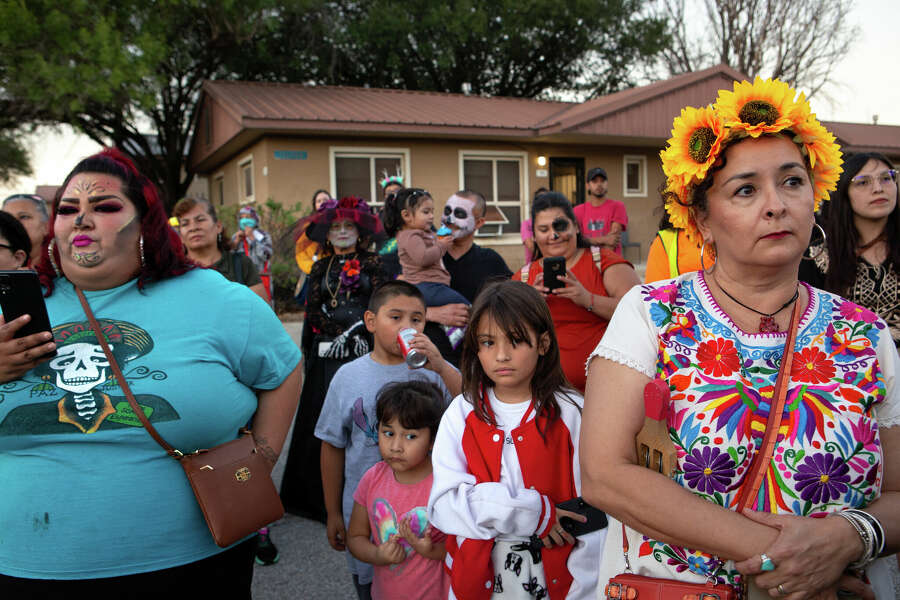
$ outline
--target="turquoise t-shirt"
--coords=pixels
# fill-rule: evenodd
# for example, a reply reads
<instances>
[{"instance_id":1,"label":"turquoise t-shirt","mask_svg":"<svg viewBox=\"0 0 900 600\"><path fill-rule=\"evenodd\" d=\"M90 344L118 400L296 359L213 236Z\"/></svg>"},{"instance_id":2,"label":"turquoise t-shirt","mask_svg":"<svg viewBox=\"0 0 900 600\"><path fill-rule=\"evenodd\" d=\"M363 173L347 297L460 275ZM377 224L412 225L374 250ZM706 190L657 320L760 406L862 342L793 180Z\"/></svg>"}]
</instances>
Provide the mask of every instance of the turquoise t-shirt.
<instances>
[{"instance_id":1,"label":"turquoise t-shirt","mask_svg":"<svg viewBox=\"0 0 900 600\"><path fill-rule=\"evenodd\" d=\"M213 541L182 468L143 429L114 378L70 282L58 279L47 306L59 354L0 389L0 573L21 578L80 579L118 576L169 568L205 558L222 551ZM133 281L111 290L84 292L138 403L164 439L184 453L234 440L240 427L250 420L258 406L254 390L276 389L298 364L301 353L267 304L246 286L229 282L213 270L194 269L182 276L147 285L142 293Z\"/></svg>"}]
</instances>

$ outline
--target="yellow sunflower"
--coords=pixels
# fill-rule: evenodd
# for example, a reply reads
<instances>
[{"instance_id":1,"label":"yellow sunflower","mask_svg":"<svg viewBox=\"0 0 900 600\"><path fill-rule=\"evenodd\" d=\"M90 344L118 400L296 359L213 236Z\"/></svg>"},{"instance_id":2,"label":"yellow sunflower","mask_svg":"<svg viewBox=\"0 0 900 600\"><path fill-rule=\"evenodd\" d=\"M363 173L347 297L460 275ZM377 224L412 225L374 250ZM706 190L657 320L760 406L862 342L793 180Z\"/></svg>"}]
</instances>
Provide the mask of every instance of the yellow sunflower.
<instances>
[{"instance_id":1,"label":"yellow sunflower","mask_svg":"<svg viewBox=\"0 0 900 600\"><path fill-rule=\"evenodd\" d=\"M752 84L746 81L734 82L734 91L720 90L715 106L730 133L735 134L743 133L755 138L765 133L774 133L789 128L798 118L798 111L802 113L806 104L805 99L801 99L799 105L794 99L797 93L784 82L769 79L765 80L757 77Z\"/></svg>"},{"instance_id":2,"label":"yellow sunflower","mask_svg":"<svg viewBox=\"0 0 900 600\"><path fill-rule=\"evenodd\" d=\"M708 170L718 157L724 133L724 127L721 119L714 109L710 106L701 108L685 107L673 123L672 136L668 141L668 147L660 153L663 170L667 177L684 177L687 182L704 179Z\"/></svg>"},{"instance_id":3,"label":"yellow sunflower","mask_svg":"<svg viewBox=\"0 0 900 600\"><path fill-rule=\"evenodd\" d=\"M795 133L794 141L800 144L809 161L813 176L815 207L817 211L823 201L829 199L829 193L837 188L837 182L842 171L842 152L833 135L824 128L817 120L813 114L805 121L794 125L791 130Z\"/></svg>"},{"instance_id":4,"label":"yellow sunflower","mask_svg":"<svg viewBox=\"0 0 900 600\"><path fill-rule=\"evenodd\" d=\"M673 176L668 178L664 194L665 200L665 208L669 216L670 221L673 227L685 230L690 240L700 242L702 238L695 224L690 207L685 205L693 186L683 176Z\"/></svg>"}]
</instances>

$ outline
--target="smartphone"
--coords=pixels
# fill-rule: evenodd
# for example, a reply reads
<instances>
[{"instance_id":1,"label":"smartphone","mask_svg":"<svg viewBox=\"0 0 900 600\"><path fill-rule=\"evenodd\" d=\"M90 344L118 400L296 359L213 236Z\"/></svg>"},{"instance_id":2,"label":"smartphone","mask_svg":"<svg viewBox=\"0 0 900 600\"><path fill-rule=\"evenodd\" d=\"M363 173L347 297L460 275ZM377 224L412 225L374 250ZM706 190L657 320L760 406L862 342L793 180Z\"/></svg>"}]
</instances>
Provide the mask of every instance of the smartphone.
<instances>
[{"instance_id":1,"label":"smartphone","mask_svg":"<svg viewBox=\"0 0 900 600\"><path fill-rule=\"evenodd\" d=\"M543 285L552 291L552 290L565 287L565 283L558 278L565 275L566 271L565 257L548 257L543 259L543 275L544 273Z\"/></svg>"},{"instance_id":2,"label":"smartphone","mask_svg":"<svg viewBox=\"0 0 900 600\"><path fill-rule=\"evenodd\" d=\"M33 271L21 270L1 270L0 275L0 305L5 321L9 322L25 314L29 314L32 318L25 326L16 331L14 337L23 337L45 331L52 332L52 330L44 301L42 290L37 274ZM57 351L53 351L45 356L55 356Z\"/></svg>"},{"instance_id":3,"label":"smartphone","mask_svg":"<svg viewBox=\"0 0 900 600\"><path fill-rule=\"evenodd\" d=\"M560 522L561 526L571 535L575 537L596 531L607 527L608 521L605 513L584 501L582 497L577 497L562 503L557 504L557 508L577 513L587 517L587 521L583 523L567 517L561 517Z\"/></svg>"}]
</instances>

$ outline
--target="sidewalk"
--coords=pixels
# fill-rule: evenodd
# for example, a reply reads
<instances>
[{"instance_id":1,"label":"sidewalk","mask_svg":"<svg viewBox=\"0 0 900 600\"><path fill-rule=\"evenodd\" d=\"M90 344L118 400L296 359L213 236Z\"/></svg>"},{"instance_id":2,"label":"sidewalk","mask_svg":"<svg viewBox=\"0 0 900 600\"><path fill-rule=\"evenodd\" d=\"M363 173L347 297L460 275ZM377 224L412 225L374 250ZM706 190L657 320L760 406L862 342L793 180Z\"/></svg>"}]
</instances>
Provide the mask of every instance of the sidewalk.
<instances>
[{"instance_id":1,"label":"sidewalk","mask_svg":"<svg viewBox=\"0 0 900 600\"><path fill-rule=\"evenodd\" d=\"M307 600L351 600L356 598L355 592L343 554L332 550L327 541L324 524L287 514L284 518L270 527L270 534L280 553L280 562L270 566L255 566L252 591L254 600L302 599ZM287 451L293 431L293 426L284 445L285 449L273 471L274 484L279 489L284 472ZM285 328L299 347L303 322L284 322Z\"/></svg>"}]
</instances>

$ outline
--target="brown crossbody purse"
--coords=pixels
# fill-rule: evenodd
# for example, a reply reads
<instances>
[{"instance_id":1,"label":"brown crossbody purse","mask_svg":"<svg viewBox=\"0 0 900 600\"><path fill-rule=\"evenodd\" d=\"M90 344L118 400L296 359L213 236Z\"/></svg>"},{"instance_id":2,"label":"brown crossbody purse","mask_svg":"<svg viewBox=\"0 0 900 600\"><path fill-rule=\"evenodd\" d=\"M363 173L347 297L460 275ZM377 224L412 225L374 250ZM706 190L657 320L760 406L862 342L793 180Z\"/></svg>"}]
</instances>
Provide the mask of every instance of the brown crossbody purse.
<instances>
[{"instance_id":1,"label":"brown crossbody purse","mask_svg":"<svg viewBox=\"0 0 900 600\"><path fill-rule=\"evenodd\" d=\"M107 358L118 383L125 395L133 412L153 439L174 459L180 463L189 481L215 543L221 547L227 547L282 517L284 509L271 477L271 465L257 449L250 431L241 427L238 439L207 449L201 449L185 454L171 446L160 436L136 401L91 309L81 289L75 288L87 318Z\"/></svg>"},{"instance_id":2,"label":"brown crossbody purse","mask_svg":"<svg viewBox=\"0 0 900 600\"><path fill-rule=\"evenodd\" d=\"M611 578L605 589L607 600L736 600L741 597L741 591L732 585L716 583L715 578L711 577L704 583L684 582L676 580L639 575L632 572L628 556L629 547L624 522L622 526L623 548L626 568L625 572ZM768 418L761 446L750 466L739 492L738 513L750 506L757 494L772 457L783 413L790 376L799 319L799 302L795 302ZM665 431L669 389L666 383L655 379L647 385L644 392L646 418L644 427L636 438L637 453L639 462L670 477L676 463L675 452Z\"/></svg>"}]
</instances>

